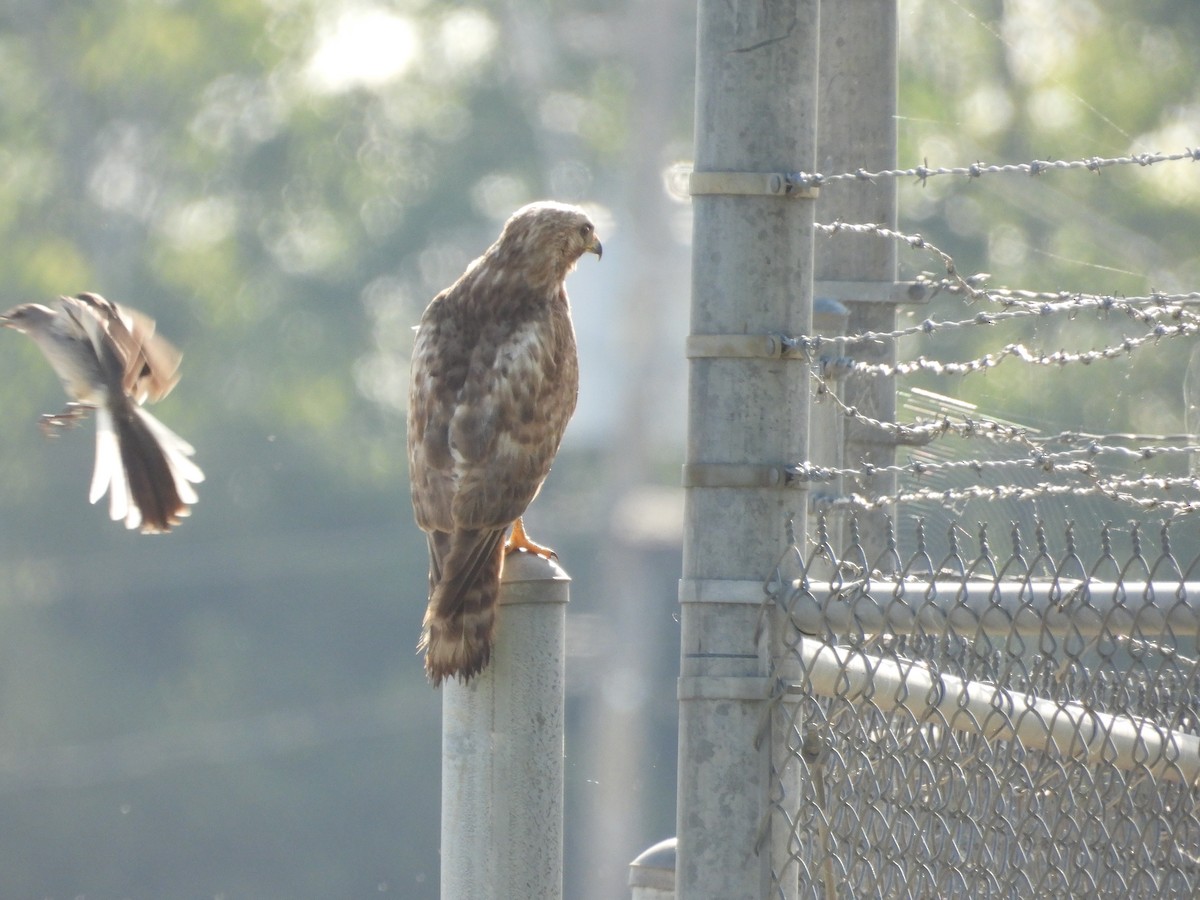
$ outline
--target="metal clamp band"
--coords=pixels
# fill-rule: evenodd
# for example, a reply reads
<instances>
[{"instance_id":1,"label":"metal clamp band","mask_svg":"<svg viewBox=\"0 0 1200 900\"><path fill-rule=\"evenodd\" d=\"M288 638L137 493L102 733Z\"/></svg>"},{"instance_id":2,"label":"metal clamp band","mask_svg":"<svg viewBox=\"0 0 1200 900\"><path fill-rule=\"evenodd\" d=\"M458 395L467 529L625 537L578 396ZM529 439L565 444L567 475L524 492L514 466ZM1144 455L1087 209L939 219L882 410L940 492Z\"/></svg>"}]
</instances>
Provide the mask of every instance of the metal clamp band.
<instances>
[{"instance_id":1,"label":"metal clamp band","mask_svg":"<svg viewBox=\"0 0 1200 900\"><path fill-rule=\"evenodd\" d=\"M768 598L762 581L714 579L680 579L678 590L679 603L723 603L756 606L761 606Z\"/></svg>"},{"instance_id":2,"label":"metal clamp band","mask_svg":"<svg viewBox=\"0 0 1200 900\"><path fill-rule=\"evenodd\" d=\"M692 172L689 177L689 192L692 196L709 195L774 196L802 199L816 199L820 190L815 187L804 187L797 185L785 175L780 173L738 172L713 171L709 172Z\"/></svg>"},{"instance_id":3,"label":"metal clamp band","mask_svg":"<svg viewBox=\"0 0 1200 900\"><path fill-rule=\"evenodd\" d=\"M807 354L778 334L759 335L737 334L689 335L686 340L686 358L775 359L807 359Z\"/></svg>"},{"instance_id":4,"label":"metal clamp band","mask_svg":"<svg viewBox=\"0 0 1200 900\"><path fill-rule=\"evenodd\" d=\"M683 465L682 486L686 488L731 488L742 489L765 488L788 488L807 489L806 482L794 478L787 466L715 463L693 463Z\"/></svg>"},{"instance_id":5,"label":"metal clamp band","mask_svg":"<svg viewBox=\"0 0 1200 900\"><path fill-rule=\"evenodd\" d=\"M770 699L773 682L768 677L745 676L681 676L677 684L677 696L679 700L732 700L765 701Z\"/></svg>"},{"instance_id":6,"label":"metal clamp band","mask_svg":"<svg viewBox=\"0 0 1200 900\"><path fill-rule=\"evenodd\" d=\"M829 298L844 302L899 304L927 303L935 292L927 281L814 281L813 292L815 298Z\"/></svg>"}]
</instances>

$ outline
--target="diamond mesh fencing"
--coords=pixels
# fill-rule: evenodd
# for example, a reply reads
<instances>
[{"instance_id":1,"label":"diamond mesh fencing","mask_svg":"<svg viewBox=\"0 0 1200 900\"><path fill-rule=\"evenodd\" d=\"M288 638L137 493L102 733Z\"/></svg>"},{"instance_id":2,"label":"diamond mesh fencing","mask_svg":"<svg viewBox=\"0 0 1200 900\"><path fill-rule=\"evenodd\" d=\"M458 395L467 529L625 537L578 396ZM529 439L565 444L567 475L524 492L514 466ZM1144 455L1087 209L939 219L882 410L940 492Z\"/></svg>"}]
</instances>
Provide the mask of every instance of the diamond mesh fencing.
<instances>
[{"instance_id":1,"label":"diamond mesh fencing","mask_svg":"<svg viewBox=\"0 0 1200 900\"><path fill-rule=\"evenodd\" d=\"M1137 525L1121 533L1103 526L1093 560L1085 562L1069 525L1056 552L1039 526L1027 546L1015 528L1003 552L992 551L986 529L962 545L957 527L935 557L920 527L907 557L891 540L883 557L869 561L852 522L843 546L835 549L822 521L806 549L794 545L769 584L763 622L771 622L774 693L769 724L773 789L771 809L762 825L762 848L772 856L773 897L1190 897L1200 895L1200 665L1197 661L1200 600L1200 561L1177 562L1165 524L1148 552Z\"/></svg>"}]
</instances>

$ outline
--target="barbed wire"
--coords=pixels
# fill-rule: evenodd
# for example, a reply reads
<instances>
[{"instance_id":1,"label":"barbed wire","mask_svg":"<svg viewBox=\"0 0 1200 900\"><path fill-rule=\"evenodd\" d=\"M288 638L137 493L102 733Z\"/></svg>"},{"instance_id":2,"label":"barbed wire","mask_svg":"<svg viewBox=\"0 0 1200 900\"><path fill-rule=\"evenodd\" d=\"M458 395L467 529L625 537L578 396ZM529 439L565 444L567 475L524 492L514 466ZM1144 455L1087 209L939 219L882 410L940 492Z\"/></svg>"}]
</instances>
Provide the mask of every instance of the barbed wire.
<instances>
[{"instance_id":1,"label":"barbed wire","mask_svg":"<svg viewBox=\"0 0 1200 900\"><path fill-rule=\"evenodd\" d=\"M1195 489L1200 491L1200 481L1193 479L1159 479L1148 477L1140 479L1122 479L1115 481L1101 481L1094 484L1054 484L1045 482L1032 485L1011 484L970 486L962 488L917 488L869 497L853 492L833 497L814 498L814 505L821 509L853 508L867 510L885 509L897 503L916 502L932 502L950 508L972 500L993 501L1015 500L1026 501L1042 498L1080 498L1101 496L1147 512L1160 512L1177 517L1200 511L1200 500L1174 500L1159 496L1141 496L1131 492L1138 488L1157 491Z\"/></svg>"},{"instance_id":2,"label":"barbed wire","mask_svg":"<svg viewBox=\"0 0 1200 900\"><path fill-rule=\"evenodd\" d=\"M1000 287L981 288L981 292L1004 305L1017 305L1023 302L1046 301L1063 301L1075 298L1095 298L1105 304L1126 303L1132 305L1147 303L1163 305L1194 305L1200 302L1200 292L1169 293L1165 292L1153 292L1146 295L1117 297L1113 295L1102 295L1062 290L1046 291ZM916 277L925 292L925 296L935 296L940 293L963 293L957 281L947 278L939 278L932 273L925 272ZM981 284L991 277L987 272L967 277L968 282ZM820 226L822 230L837 228L836 224ZM919 238L920 234L907 236ZM874 230L873 224L868 230Z\"/></svg>"},{"instance_id":3,"label":"barbed wire","mask_svg":"<svg viewBox=\"0 0 1200 900\"><path fill-rule=\"evenodd\" d=\"M970 471L980 476L987 470L1014 467L1035 468L1048 473L1071 474L1094 474L1097 470L1093 461L1102 457L1111 457L1131 461L1146 461L1163 456L1188 456L1200 452L1200 445L1131 448L1093 443L1086 447L1049 452L1037 446L1026 456L1001 459L976 459L935 462L917 459L889 465L864 464L858 468L817 465L807 461L786 467L789 477L794 481L807 483L836 481L842 478L867 478L890 474L905 474L919 477L956 471Z\"/></svg>"},{"instance_id":4,"label":"barbed wire","mask_svg":"<svg viewBox=\"0 0 1200 900\"><path fill-rule=\"evenodd\" d=\"M925 422L919 421L908 423L889 422L869 416L856 407L847 404L830 386L826 379L816 376L818 401L829 400L837 406L840 413L847 418L877 429L893 437L898 443L913 444L923 444L950 433L964 438L987 437L999 440L1022 441L1031 446L1032 441L1026 428L981 417L964 416L960 421L947 415Z\"/></svg>"},{"instance_id":5,"label":"barbed wire","mask_svg":"<svg viewBox=\"0 0 1200 900\"><path fill-rule=\"evenodd\" d=\"M988 275L961 276L952 257L919 234L902 232L876 223L834 223L815 226L830 235L845 231L878 236L926 252L942 262L948 278L930 282L936 289L965 295L972 300L985 300L1005 308L998 312L981 312L967 319L939 322L929 317L918 324L888 331L861 332L845 336L803 335L783 338L785 346L815 355L825 346L892 340L915 335L931 335L939 331L990 325L1014 319L1060 315L1073 316L1088 310L1106 315L1117 311L1153 328L1141 337L1129 337L1098 350L1035 352L1020 343L1007 344L1001 351L960 362L945 362L924 357L896 364L859 362L843 357L822 361L818 375L852 373L889 377L920 372L942 375L966 375L990 370L1008 357L1030 364L1059 367L1075 363L1088 365L1094 362L1121 358L1141 347L1164 338L1192 335L1200 331L1200 315L1185 308L1185 304L1200 301L1200 292L1168 294L1161 292L1130 298L1078 292L1040 292L1006 288L992 289L981 287ZM1177 322L1173 325L1162 322L1163 318Z\"/></svg>"},{"instance_id":6,"label":"barbed wire","mask_svg":"<svg viewBox=\"0 0 1200 900\"><path fill-rule=\"evenodd\" d=\"M956 320L938 320L928 318L919 323L887 331L866 331L845 335L810 335L786 336L781 340L789 349L814 353L828 345L844 345L848 343L879 342L913 336L930 336L941 331L982 326L993 326L1007 321L1032 318L1044 318L1056 315L1077 316L1080 312L1093 311L1106 315L1115 312L1123 313L1134 322L1155 326L1146 339L1173 336L1172 329L1179 327L1194 329L1200 328L1200 314L1185 308L1184 301L1200 300L1200 293L1172 294L1155 294L1125 298L1108 295L1081 293L1041 294L1054 300L1023 301L1015 298L1017 292L1006 290L980 290L973 297L996 300L1006 305L1020 307L996 312L980 312L970 317ZM1172 320L1180 325L1168 325L1163 319Z\"/></svg>"},{"instance_id":7,"label":"barbed wire","mask_svg":"<svg viewBox=\"0 0 1200 900\"><path fill-rule=\"evenodd\" d=\"M786 175L788 186L793 189L818 187L841 181L873 182L882 179L914 178L924 186L930 178L942 176L965 176L971 180L994 174L1022 174L1036 176L1057 170L1086 170L1099 174L1103 168L1134 165L1144 167L1165 162L1188 161L1200 161L1200 149L1185 148L1183 152L1138 154L1121 157L1092 157L1069 160L1033 160L1027 163L991 165L979 162L966 166L931 167L926 163L915 167L869 171L861 167L855 171L829 175L818 173L793 172Z\"/></svg>"},{"instance_id":8,"label":"barbed wire","mask_svg":"<svg viewBox=\"0 0 1200 900\"><path fill-rule=\"evenodd\" d=\"M974 298L984 293L973 282L985 277L980 275L963 276L958 272L956 264L952 256L924 238L920 233L905 233L881 224L873 223L848 223L838 221L831 223L814 223L814 229L832 236L841 233L868 234L905 244L914 250L923 251L940 261L948 277L957 288Z\"/></svg>"},{"instance_id":9,"label":"barbed wire","mask_svg":"<svg viewBox=\"0 0 1200 900\"><path fill-rule=\"evenodd\" d=\"M1022 343L1009 344L999 350L974 359L960 362L945 362L920 356L908 361L896 364L835 361L827 361L824 365L832 365L857 374L872 376L886 376L907 375L919 372L941 375L963 376L993 369L1007 358L1033 365L1062 367L1076 363L1088 365L1094 362L1115 360L1151 343L1156 343L1163 338L1193 335L1200 331L1200 326L1188 324L1159 328L1141 337L1126 338L1119 343L1097 350L1078 352L1061 350L1050 353L1031 351Z\"/></svg>"},{"instance_id":10,"label":"barbed wire","mask_svg":"<svg viewBox=\"0 0 1200 900\"><path fill-rule=\"evenodd\" d=\"M1068 445L1075 444L1102 447L1117 441L1134 442L1144 445L1135 451L1138 458L1151 459L1158 448L1149 445L1172 441L1190 444L1198 440L1197 436L1190 434L1095 433L1078 431L1065 431L1050 435L1038 435L1035 429L982 416L965 415L956 419L945 413L925 421L919 420L906 423L885 421L869 416L856 407L848 404L832 389L828 380L818 375L816 379L818 402L831 401L843 416L892 436L898 443L923 444L945 435L952 435L962 438L986 438L998 441L1013 441L1031 448L1042 448L1058 444Z\"/></svg>"},{"instance_id":11,"label":"barbed wire","mask_svg":"<svg viewBox=\"0 0 1200 900\"><path fill-rule=\"evenodd\" d=\"M1031 437L1030 439L1044 444L1057 443L1064 444L1121 441L1141 443L1176 442L1195 442L1199 440L1196 435L1184 433L1162 434L1115 432L1104 434L1076 431L1065 431L1042 437Z\"/></svg>"},{"instance_id":12,"label":"barbed wire","mask_svg":"<svg viewBox=\"0 0 1200 900\"><path fill-rule=\"evenodd\" d=\"M1195 459L1200 450L1194 437L1182 434L1174 444L1163 445L1167 436L1151 436L1138 448L1119 444L1135 436L1102 436L1071 432L1047 437L1025 427L981 417L942 415L907 423L881 421L844 402L832 385L839 376L894 377L920 373L944 376L986 372L1009 358L1030 365L1058 368L1121 359L1166 339L1200 335L1200 292L1172 293L1153 291L1139 296L987 287L987 273L963 275L952 256L922 236L875 223L818 223L815 230L831 236L847 232L897 242L934 260L945 274L921 273L925 299L943 292L991 307L969 316L940 320L933 317L888 331L866 331L845 335L804 335L783 337L783 346L812 358L817 397L833 401L842 416L883 432L899 443L922 446L943 437L982 438L1013 445L1015 452L1001 458L938 460L916 458L890 465L820 466L807 462L788 468L791 479L805 484L892 475L910 479L944 476L961 482L963 472L991 479L1004 470L1021 469L1039 471L1039 484L984 484L948 487L916 486L874 498L854 493L822 503L878 509L899 502L933 502L947 507L973 500L1031 500L1036 498L1101 497L1139 509L1177 516L1200 511L1200 500L1184 495L1200 491L1200 479L1122 472L1112 475L1111 470L1138 466L1157 457ZM968 360L948 361L922 356L893 363L855 360L855 346L940 334L949 331L1055 317L1072 319L1082 314L1118 318L1144 327L1141 333L1121 335L1091 349L1038 350L1019 340ZM789 183L803 188L847 180L866 181L884 178L960 175L972 178L1001 173L1041 174L1056 169L1100 170L1112 166L1200 160L1200 149L1185 152L991 166L982 164L934 169L927 166L869 172L863 170L831 176L794 173Z\"/></svg>"},{"instance_id":13,"label":"barbed wire","mask_svg":"<svg viewBox=\"0 0 1200 900\"><path fill-rule=\"evenodd\" d=\"M1060 314L1072 315L1091 310L1103 313L1120 312L1148 324L1164 317L1200 324L1200 314L1189 311L1185 306L1200 303L1200 292L1165 293L1157 292L1131 297L1070 291L1036 291L1008 288L988 288L983 286L991 276L987 273L961 274L953 257L919 233L904 232L876 223L849 223L836 221L832 223L816 223L813 228L830 236L841 233L871 235L902 244L935 258L942 264L947 277L939 278L925 272L919 280L926 287L926 296L931 297L941 292L964 295L968 300L983 300L1003 307L1001 312L982 312L965 320L942 322L927 319L919 324L888 332L866 332L851 336L801 336L795 339L802 347L804 342L886 339L924 333L930 334L939 329L992 325L1007 319Z\"/></svg>"},{"instance_id":14,"label":"barbed wire","mask_svg":"<svg viewBox=\"0 0 1200 900\"><path fill-rule=\"evenodd\" d=\"M1143 463L1160 457L1189 459L1200 453L1200 443L1191 435L1092 434L1072 430L1042 437L1024 426L968 416L957 419L945 414L929 421L904 424L875 419L851 407L826 386L820 396L833 401L846 418L871 426L893 437L899 443L922 445L949 435L965 438L983 438L1020 447L1025 453L1000 459L961 459L942 461L915 459L890 465L862 464L856 467L819 466L807 461L788 468L789 478L802 483L831 483L844 478L862 482L885 474L918 478L968 472L982 478L988 473L1016 467L1045 473L1046 479L1034 484L979 485L944 488L911 488L869 498L852 492L835 499L813 497L820 508L846 506L875 510L904 502L933 502L951 509L970 500L998 501L1007 500L1025 501L1050 497L1103 497L1146 512L1157 511L1176 517L1200 511L1200 500L1169 499L1161 495L1168 492L1200 491L1200 479L1180 476L1102 474L1096 463L1102 459L1123 463ZM1048 478L1067 479L1067 483L1054 483ZM1166 440L1184 442L1161 447ZM1133 448L1116 442L1138 443Z\"/></svg>"}]
</instances>

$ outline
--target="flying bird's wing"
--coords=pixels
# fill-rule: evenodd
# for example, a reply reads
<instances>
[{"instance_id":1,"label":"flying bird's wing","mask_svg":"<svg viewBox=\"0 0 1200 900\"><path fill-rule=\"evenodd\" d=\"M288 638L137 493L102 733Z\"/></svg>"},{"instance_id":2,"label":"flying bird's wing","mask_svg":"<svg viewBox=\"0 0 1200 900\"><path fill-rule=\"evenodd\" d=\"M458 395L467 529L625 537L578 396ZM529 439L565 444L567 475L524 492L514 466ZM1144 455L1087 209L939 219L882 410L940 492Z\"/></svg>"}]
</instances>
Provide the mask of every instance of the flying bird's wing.
<instances>
[{"instance_id":1,"label":"flying bird's wing","mask_svg":"<svg viewBox=\"0 0 1200 900\"><path fill-rule=\"evenodd\" d=\"M102 332L107 335L118 354L123 368L122 385L125 392L139 403L159 401L169 394L179 380L179 370L182 354L168 341L157 335L155 322L139 311L118 305L94 293L83 293L74 297L61 299L60 303L88 330L94 345L99 346L104 342Z\"/></svg>"}]
</instances>

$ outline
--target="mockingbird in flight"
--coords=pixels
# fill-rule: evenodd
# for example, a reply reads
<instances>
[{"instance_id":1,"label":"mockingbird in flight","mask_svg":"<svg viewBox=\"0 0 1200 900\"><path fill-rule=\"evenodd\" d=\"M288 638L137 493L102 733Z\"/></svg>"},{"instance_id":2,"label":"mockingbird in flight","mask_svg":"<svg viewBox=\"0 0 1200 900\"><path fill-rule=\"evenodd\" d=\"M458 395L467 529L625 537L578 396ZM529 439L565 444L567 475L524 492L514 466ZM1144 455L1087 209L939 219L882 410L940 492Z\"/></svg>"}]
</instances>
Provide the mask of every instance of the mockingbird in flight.
<instances>
[{"instance_id":1,"label":"mockingbird in flight","mask_svg":"<svg viewBox=\"0 0 1200 900\"><path fill-rule=\"evenodd\" d=\"M96 410L97 436L95 465L89 495L92 504L109 492L111 518L146 533L167 532L189 513L198 496L191 485L203 481L205 475L191 459L195 449L140 406L164 398L178 381L179 350L156 334L154 321L135 310L121 307L92 292L71 297L61 297L49 306L32 303L20 305L0 316L0 324L29 336L39 347L61 381L70 401L63 413L42 415L42 428L51 436L57 427L80 422L90 408Z\"/></svg>"}]
</instances>

